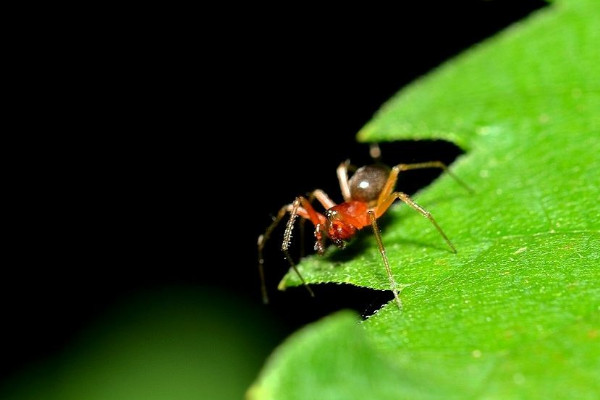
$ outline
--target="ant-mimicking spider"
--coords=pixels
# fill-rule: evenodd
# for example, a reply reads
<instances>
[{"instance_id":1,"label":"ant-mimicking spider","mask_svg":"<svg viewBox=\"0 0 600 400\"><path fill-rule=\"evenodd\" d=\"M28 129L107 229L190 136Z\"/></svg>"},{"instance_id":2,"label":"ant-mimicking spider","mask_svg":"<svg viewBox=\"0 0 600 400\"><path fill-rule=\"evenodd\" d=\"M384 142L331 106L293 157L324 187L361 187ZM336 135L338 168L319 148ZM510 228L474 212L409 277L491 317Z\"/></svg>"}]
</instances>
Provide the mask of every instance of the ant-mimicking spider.
<instances>
[{"instance_id":1,"label":"ant-mimicking spider","mask_svg":"<svg viewBox=\"0 0 600 400\"><path fill-rule=\"evenodd\" d=\"M383 243L377 221L398 198L430 221L448 245L453 253L457 253L455 247L430 213L412 200L410 196L400 191L394 191L399 174L404 171L429 168L440 168L468 190L473 191L449 170L445 164L440 161L433 161L396 165L391 168L377 161L380 154L379 146L375 145L371 147L371 154L376 163L358 168L351 167L349 159L343 162L337 167L337 175L344 202L337 204L320 188L315 190L307 196L298 196L293 202L282 207L265 233L258 237L258 262L263 302L268 304L268 296L265 282L263 249L272 232L288 212L290 216L283 235L281 249L292 268L313 298L315 294L301 275L289 253L293 228L298 215L314 224L315 250L321 256L324 252L327 238L340 248L344 247L345 243L356 235L358 231L368 226L372 227L396 303L401 309L402 305L399 295L398 286L393 276ZM317 212L311 204L315 198L325 209L324 213ZM348 177L348 170L354 170L352 176Z\"/></svg>"}]
</instances>

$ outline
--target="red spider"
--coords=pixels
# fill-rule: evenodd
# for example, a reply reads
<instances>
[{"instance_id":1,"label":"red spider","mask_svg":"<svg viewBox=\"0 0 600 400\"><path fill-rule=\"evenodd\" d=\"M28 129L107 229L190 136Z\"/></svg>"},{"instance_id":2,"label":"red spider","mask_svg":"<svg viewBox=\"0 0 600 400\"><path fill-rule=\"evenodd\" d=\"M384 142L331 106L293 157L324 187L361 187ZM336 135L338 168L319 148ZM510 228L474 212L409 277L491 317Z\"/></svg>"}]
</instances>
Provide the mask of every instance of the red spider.
<instances>
[{"instance_id":1,"label":"red spider","mask_svg":"<svg viewBox=\"0 0 600 400\"><path fill-rule=\"evenodd\" d=\"M456 249L430 213L416 203L406 193L394 191L399 173L403 171L428 168L439 168L444 170L459 183L470 190L467 186L449 171L446 165L439 161L433 161L409 164L399 164L391 168L379 163L360 167L348 179L348 171L351 167L348 159L337 168L337 174L344 202L336 205L323 190L315 189L308 197L298 196L293 203L282 207L272 223L258 239L258 260L263 302L269 302L265 283L263 249L272 232L286 214L290 214L284 233L281 249L290 265L311 295L315 296L297 268L288 251L291 241L295 221L298 216L311 221L314 226L315 250L321 256L324 252L326 237L341 248L360 230L367 226L372 227L396 302L401 308L401 301L398 294L398 285L393 277L377 223L377 219L385 213L395 200L399 199L428 219L435 227L454 253ZM315 199L327 210L323 214L316 211L310 203Z\"/></svg>"}]
</instances>

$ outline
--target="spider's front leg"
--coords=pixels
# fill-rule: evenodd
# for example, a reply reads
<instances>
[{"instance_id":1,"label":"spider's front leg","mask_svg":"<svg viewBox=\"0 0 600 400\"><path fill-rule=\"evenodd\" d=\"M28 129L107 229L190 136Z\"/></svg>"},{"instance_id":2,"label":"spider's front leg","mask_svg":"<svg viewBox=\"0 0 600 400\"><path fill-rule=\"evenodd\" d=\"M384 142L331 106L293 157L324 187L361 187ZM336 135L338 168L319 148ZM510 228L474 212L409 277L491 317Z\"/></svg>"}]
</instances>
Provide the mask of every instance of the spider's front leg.
<instances>
[{"instance_id":1,"label":"spider's front leg","mask_svg":"<svg viewBox=\"0 0 600 400\"><path fill-rule=\"evenodd\" d=\"M323 228L326 222L326 218L312 207L311 202L301 195L295 199L293 203L286 205L281 208L271 224L262 235L258 236L258 265L261 282L261 291L264 304L268 302L268 295L265 282L263 249L267 241L284 216L289 213L289 219L286 225L281 246L281 249L290 266L295 272L312 297L314 297L313 291L307 284L297 268L292 258L289 253L289 248L291 244L295 222L298 216L306 220L310 220L315 227L315 236L317 240L315 248L318 252L322 253L324 245ZM329 208L336 204L321 190L316 190L308 196L312 199L315 198L325 207Z\"/></svg>"},{"instance_id":2,"label":"spider's front leg","mask_svg":"<svg viewBox=\"0 0 600 400\"><path fill-rule=\"evenodd\" d=\"M326 230L326 218L321 214L315 211L312 207L312 201L316 198L325 209L330 209L336 205L325 192L319 189L315 189L308 197L307 203L301 203L303 207L308 213L308 217L303 219L300 226L302 228L305 220L308 219L314 224L314 236L315 240L314 249L319 255L323 255L325 248ZM301 238L303 241L304 237L301 232Z\"/></svg>"}]
</instances>

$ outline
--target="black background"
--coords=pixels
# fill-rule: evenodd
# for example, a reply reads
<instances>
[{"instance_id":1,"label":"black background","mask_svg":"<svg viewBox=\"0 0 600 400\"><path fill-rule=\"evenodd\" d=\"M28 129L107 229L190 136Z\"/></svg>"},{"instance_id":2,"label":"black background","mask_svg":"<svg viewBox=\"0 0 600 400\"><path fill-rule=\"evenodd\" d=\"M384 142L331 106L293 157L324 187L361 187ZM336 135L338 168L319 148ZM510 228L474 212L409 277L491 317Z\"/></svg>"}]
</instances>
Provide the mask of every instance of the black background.
<instances>
[{"instance_id":1,"label":"black background","mask_svg":"<svg viewBox=\"0 0 600 400\"><path fill-rule=\"evenodd\" d=\"M188 24L153 24L117 46L111 59L86 77L88 107L77 106L79 125L69 122L69 128L77 128L77 138L50 143L56 150L38 170L22 222L8 245L15 258L5 262L0 299L4 334L0 372L8 376L44 356L58 353L83 327L125 296L147 288L180 285L221 290L261 310L281 328L278 341L302 325L341 307L353 307L365 314L390 298L388 294L340 287L316 287L317 298L311 300L302 288L277 293L275 289L287 266L278 251L279 240L274 236L267 252L268 282L272 304L262 308L256 264L256 240L282 205L319 186L338 201L340 197L334 168L347 157L359 164L368 161L368 147L356 143L355 134L393 93L444 61L545 5L540 1L476 1L431 3L394 9L286 10L235 10L235 16L218 15L218 23L209 26L210 14ZM449 162L460 152L450 145L426 143L415 147L389 145L383 149L388 164L436 158ZM434 177L430 175L406 183L405 191L413 192Z\"/></svg>"}]
</instances>

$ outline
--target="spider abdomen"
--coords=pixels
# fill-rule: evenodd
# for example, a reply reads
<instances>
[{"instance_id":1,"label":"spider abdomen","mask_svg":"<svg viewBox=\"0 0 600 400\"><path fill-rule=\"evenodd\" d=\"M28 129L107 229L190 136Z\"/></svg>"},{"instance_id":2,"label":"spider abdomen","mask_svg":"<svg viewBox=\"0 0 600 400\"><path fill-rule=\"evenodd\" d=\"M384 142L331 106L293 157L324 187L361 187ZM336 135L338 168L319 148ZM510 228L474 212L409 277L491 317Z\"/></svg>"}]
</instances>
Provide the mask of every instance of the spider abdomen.
<instances>
[{"instance_id":1,"label":"spider abdomen","mask_svg":"<svg viewBox=\"0 0 600 400\"><path fill-rule=\"evenodd\" d=\"M390 171L389 167L382 165L368 165L360 168L354 173L348 181L351 196L352 200L368 203L376 202L388 179Z\"/></svg>"}]
</instances>

